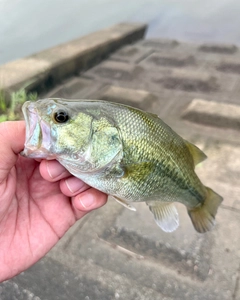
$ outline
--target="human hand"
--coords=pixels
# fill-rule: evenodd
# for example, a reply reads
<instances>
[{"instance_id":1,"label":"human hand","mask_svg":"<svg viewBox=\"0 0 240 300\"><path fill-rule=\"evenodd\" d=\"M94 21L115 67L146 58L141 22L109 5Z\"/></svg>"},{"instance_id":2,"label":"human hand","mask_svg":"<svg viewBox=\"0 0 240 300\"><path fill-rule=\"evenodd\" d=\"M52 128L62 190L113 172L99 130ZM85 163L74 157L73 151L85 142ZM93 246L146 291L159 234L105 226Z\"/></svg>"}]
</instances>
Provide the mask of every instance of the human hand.
<instances>
[{"instance_id":1,"label":"human hand","mask_svg":"<svg viewBox=\"0 0 240 300\"><path fill-rule=\"evenodd\" d=\"M25 132L25 123L22 121L0 123L0 237L0 282L10 278L23 271L35 263L47 253L57 242L72 225L90 211L100 207L106 203L108 196L90 187L78 179L70 175L67 170L56 161L49 161L43 160L39 162L32 159L25 158L19 155L24 146Z\"/></svg>"}]
</instances>

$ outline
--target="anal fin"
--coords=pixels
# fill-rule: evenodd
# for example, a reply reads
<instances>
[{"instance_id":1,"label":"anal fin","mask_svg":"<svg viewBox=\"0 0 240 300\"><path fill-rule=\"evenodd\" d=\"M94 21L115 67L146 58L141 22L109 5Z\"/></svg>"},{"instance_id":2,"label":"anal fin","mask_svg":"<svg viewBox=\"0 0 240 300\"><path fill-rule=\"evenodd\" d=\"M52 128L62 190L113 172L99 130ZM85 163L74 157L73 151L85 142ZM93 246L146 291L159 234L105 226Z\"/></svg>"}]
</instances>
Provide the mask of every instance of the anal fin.
<instances>
[{"instance_id":1,"label":"anal fin","mask_svg":"<svg viewBox=\"0 0 240 300\"><path fill-rule=\"evenodd\" d=\"M176 230L179 225L179 219L177 210L173 203L162 202L156 201L150 201L152 202L147 202L147 206L148 205L150 210L153 214L155 220L157 224L163 231L167 232L171 232L175 230Z\"/></svg>"},{"instance_id":2,"label":"anal fin","mask_svg":"<svg viewBox=\"0 0 240 300\"><path fill-rule=\"evenodd\" d=\"M130 210L135 211L136 211L136 208L132 206L126 201L115 196L112 197L117 201L117 202Z\"/></svg>"}]
</instances>

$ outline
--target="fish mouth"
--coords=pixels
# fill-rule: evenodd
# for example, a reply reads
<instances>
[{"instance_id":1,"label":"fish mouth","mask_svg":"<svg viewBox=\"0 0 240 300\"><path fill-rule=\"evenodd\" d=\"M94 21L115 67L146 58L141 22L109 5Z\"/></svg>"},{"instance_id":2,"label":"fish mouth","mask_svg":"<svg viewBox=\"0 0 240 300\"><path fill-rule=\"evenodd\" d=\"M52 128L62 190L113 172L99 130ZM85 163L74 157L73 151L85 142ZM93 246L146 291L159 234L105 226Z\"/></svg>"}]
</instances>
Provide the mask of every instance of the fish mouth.
<instances>
[{"instance_id":1,"label":"fish mouth","mask_svg":"<svg viewBox=\"0 0 240 300\"><path fill-rule=\"evenodd\" d=\"M22 109L26 125L26 129L24 149L21 153L21 155L26 157L33 158L55 159L55 155L51 154L49 150L51 146L50 140L51 142L50 133L50 126L40 118L36 107L34 102L26 101L23 105Z\"/></svg>"}]
</instances>

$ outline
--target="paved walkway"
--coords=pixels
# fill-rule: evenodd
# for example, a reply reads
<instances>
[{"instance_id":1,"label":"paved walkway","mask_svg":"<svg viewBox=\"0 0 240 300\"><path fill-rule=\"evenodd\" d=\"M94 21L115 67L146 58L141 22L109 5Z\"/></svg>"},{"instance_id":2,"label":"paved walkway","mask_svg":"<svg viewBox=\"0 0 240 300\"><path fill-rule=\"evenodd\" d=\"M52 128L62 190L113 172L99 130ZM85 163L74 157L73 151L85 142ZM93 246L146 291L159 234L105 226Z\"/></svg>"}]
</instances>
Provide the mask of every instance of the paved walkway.
<instances>
[{"instance_id":1,"label":"paved walkway","mask_svg":"<svg viewBox=\"0 0 240 300\"><path fill-rule=\"evenodd\" d=\"M155 40L142 40L125 46L94 67L67 80L48 92L47 96L73 98L102 99L125 103L156 113L183 137L196 144L207 154L208 159L197 168L197 172L204 183L211 187L224 197L224 201L217 215L215 228L211 232L202 235L195 232L184 207L178 204L180 216L180 226L174 233L164 233L156 225L149 210L145 204L136 204L137 212L128 211L111 199L105 207L90 214L72 228L48 255L30 269L9 281L0 284L0 300L15 299L67 299L71 300L80 299L90 300L101 299L148 300L168 300L172 299L185 300L219 300L240 299L240 190L239 186L240 174L239 103L240 81L240 52L237 47L225 45L202 45L190 44L169 40Z\"/></svg>"}]
</instances>

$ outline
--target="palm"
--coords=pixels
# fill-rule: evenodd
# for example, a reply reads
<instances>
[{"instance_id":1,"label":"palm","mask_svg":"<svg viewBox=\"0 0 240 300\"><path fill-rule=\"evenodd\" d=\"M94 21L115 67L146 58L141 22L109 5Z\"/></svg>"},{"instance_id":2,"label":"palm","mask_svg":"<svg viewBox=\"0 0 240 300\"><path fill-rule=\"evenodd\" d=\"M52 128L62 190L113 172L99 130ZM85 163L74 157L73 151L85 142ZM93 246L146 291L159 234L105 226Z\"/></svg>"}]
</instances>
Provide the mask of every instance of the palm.
<instances>
[{"instance_id":1,"label":"palm","mask_svg":"<svg viewBox=\"0 0 240 300\"><path fill-rule=\"evenodd\" d=\"M48 162L44 160L40 163L32 159L27 159L17 154L24 148L25 126L23 121L18 122L6 122L0 123L0 138L1 142L0 153L0 262L0 282L11 277L28 268L47 253L73 224L91 210L98 208L105 204L108 196L88 186L80 180L70 175L65 168L56 161L52 161Z\"/></svg>"},{"instance_id":2,"label":"palm","mask_svg":"<svg viewBox=\"0 0 240 300\"><path fill-rule=\"evenodd\" d=\"M11 171L5 181L0 186L0 243L1 247L0 252L0 258L3 254L3 262L6 269L11 265L11 269L18 272L30 266L50 250L51 248L66 231L75 221L75 215L69 198L61 193L58 182L51 183L42 178L39 171L39 163L33 160L27 159L19 156L16 166ZM16 270L20 265L22 269ZM12 265L16 262L16 266Z\"/></svg>"}]
</instances>

